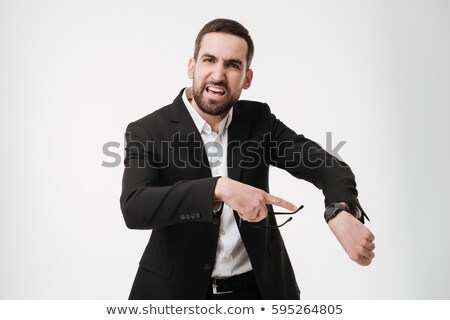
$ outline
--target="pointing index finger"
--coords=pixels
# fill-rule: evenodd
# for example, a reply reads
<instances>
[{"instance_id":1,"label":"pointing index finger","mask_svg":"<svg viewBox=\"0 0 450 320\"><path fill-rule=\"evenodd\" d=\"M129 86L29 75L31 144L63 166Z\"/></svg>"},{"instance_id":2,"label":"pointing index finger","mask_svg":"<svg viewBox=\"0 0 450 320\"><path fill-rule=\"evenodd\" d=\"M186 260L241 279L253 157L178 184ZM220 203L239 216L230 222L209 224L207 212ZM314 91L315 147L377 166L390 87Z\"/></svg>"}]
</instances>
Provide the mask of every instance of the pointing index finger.
<instances>
[{"instance_id":1,"label":"pointing index finger","mask_svg":"<svg viewBox=\"0 0 450 320\"><path fill-rule=\"evenodd\" d=\"M270 194L266 194L266 203L281 207L291 211L296 211L297 209L297 207L293 204L288 201L283 199L279 197L274 196Z\"/></svg>"}]
</instances>

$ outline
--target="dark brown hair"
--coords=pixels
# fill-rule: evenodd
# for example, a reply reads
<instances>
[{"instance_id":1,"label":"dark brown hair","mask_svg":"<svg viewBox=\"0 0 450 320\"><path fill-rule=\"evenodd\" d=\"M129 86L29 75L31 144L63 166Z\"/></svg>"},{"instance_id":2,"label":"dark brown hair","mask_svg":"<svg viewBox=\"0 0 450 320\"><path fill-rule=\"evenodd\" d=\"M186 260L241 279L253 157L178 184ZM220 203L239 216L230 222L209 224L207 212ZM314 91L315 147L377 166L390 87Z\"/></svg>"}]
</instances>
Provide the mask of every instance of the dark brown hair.
<instances>
[{"instance_id":1,"label":"dark brown hair","mask_svg":"<svg viewBox=\"0 0 450 320\"><path fill-rule=\"evenodd\" d=\"M247 44L247 68L249 68L253 57L254 51L254 45L252 40L247 29L236 21L228 19L214 19L206 24L201 30L198 34L195 42L194 59L197 60L200 47L203 36L208 33L218 32L220 33L231 34L241 38L245 40Z\"/></svg>"}]
</instances>

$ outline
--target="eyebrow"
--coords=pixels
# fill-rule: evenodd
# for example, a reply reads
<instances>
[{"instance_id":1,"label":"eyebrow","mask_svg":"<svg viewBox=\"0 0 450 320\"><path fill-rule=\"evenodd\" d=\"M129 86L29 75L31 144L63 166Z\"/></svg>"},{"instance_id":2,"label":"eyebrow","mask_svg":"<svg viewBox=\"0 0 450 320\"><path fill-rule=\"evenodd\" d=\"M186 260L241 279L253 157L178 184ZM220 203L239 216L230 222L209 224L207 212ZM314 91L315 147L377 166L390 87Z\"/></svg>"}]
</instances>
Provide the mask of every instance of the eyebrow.
<instances>
[{"instance_id":1,"label":"eyebrow","mask_svg":"<svg viewBox=\"0 0 450 320\"><path fill-rule=\"evenodd\" d=\"M224 60L227 64L234 63L235 63L241 66L241 67L243 66L243 62L239 59L226 59L228 60ZM214 59L215 60L219 60L215 56L211 54L206 53L202 55L202 58L206 58L205 57Z\"/></svg>"}]
</instances>

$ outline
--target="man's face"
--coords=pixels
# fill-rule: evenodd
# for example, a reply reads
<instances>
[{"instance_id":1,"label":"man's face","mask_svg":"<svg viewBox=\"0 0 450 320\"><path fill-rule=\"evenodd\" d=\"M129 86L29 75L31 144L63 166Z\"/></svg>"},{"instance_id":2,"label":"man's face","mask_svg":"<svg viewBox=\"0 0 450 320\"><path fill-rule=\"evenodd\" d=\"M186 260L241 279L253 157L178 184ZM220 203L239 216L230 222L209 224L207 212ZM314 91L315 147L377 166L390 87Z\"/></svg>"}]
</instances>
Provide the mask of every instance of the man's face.
<instances>
[{"instance_id":1,"label":"man's face","mask_svg":"<svg viewBox=\"0 0 450 320\"><path fill-rule=\"evenodd\" d=\"M194 100L199 109L203 112L210 115L217 116L225 114L239 99L242 89L246 89L250 87L253 74L251 69L247 70L247 44L245 40L239 37L230 34L218 33L207 33L202 39L198 56L196 61L192 57L189 62L188 72L189 76L194 81L192 87Z\"/></svg>"}]
</instances>

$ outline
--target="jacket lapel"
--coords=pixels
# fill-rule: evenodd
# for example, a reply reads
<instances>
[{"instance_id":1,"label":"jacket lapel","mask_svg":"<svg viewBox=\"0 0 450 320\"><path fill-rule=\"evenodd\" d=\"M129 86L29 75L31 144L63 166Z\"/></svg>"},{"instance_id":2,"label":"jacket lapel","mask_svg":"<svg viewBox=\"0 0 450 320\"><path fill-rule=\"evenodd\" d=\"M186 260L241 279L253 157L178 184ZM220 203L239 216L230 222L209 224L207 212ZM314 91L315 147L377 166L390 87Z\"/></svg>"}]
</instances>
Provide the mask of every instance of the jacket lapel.
<instances>
[{"instance_id":1,"label":"jacket lapel","mask_svg":"<svg viewBox=\"0 0 450 320\"><path fill-rule=\"evenodd\" d=\"M228 128L228 145L227 152L228 174L229 178L239 181L241 175L242 169L242 164L241 162L243 157L241 150L242 143L248 140L250 131L250 122L248 116L244 112L244 111L238 101L233 109L233 117L231 122Z\"/></svg>"},{"instance_id":2,"label":"jacket lapel","mask_svg":"<svg viewBox=\"0 0 450 320\"><path fill-rule=\"evenodd\" d=\"M187 168L195 170L199 173L199 178L211 177L211 171L206 153L201 136L197 129L193 120L185 106L182 96L184 90L183 88L168 110L168 117L171 123L173 130L172 140L174 148L186 148L188 160Z\"/></svg>"}]
</instances>

